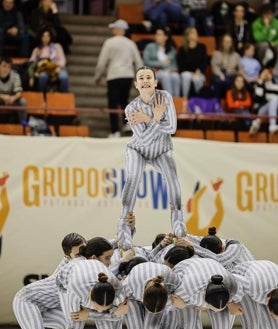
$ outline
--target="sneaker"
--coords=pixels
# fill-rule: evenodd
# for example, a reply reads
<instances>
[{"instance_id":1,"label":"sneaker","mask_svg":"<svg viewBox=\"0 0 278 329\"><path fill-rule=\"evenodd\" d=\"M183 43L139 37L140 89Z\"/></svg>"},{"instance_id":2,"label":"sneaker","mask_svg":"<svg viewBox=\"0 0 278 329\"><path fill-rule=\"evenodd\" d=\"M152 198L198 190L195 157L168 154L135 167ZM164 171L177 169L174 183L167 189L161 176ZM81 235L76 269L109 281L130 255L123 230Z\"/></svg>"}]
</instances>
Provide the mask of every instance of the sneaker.
<instances>
[{"instance_id":1,"label":"sneaker","mask_svg":"<svg viewBox=\"0 0 278 329\"><path fill-rule=\"evenodd\" d=\"M261 119L257 118L258 119L253 120L249 129L249 133L250 135L254 135L259 131L261 124Z\"/></svg>"},{"instance_id":2,"label":"sneaker","mask_svg":"<svg viewBox=\"0 0 278 329\"><path fill-rule=\"evenodd\" d=\"M125 124L122 128L122 132L126 133L124 132L130 132L131 130L131 128L129 124Z\"/></svg>"},{"instance_id":3,"label":"sneaker","mask_svg":"<svg viewBox=\"0 0 278 329\"><path fill-rule=\"evenodd\" d=\"M269 127L269 131L270 133L274 133L278 132L278 125L272 125L270 126Z\"/></svg>"},{"instance_id":4,"label":"sneaker","mask_svg":"<svg viewBox=\"0 0 278 329\"><path fill-rule=\"evenodd\" d=\"M110 133L108 136L108 138L117 138L121 137L121 133L118 131L114 132L116 133Z\"/></svg>"}]
</instances>

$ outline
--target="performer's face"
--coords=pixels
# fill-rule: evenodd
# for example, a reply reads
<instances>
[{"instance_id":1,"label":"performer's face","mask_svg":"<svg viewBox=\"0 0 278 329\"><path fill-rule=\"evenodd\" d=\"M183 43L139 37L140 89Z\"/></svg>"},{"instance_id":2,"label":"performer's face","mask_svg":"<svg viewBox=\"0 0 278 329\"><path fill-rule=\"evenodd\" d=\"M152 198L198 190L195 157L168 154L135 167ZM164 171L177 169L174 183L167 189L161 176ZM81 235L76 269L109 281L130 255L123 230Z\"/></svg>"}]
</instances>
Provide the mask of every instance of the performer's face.
<instances>
[{"instance_id":1,"label":"performer's face","mask_svg":"<svg viewBox=\"0 0 278 329\"><path fill-rule=\"evenodd\" d=\"M142 93L153 93L157 85L157 81L152 70L148 69L142 69L137 72L136 77L135 84L135 88L139 91L140 95Z\"/></svg>"}]
</instances>

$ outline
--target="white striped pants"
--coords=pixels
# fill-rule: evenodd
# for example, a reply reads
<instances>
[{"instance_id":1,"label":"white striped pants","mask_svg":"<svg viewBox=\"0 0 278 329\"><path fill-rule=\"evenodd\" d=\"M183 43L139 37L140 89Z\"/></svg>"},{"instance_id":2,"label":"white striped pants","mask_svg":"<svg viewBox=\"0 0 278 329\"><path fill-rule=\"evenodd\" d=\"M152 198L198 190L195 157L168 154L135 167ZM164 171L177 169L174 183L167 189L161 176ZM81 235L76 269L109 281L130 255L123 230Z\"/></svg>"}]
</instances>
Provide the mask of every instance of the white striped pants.
<instances>
[{"instance_id":1,"label":"white striped pants","mask_svg":"<svg viewBox=\"0 0 278 329\"><path fill-rule=\"evenodd\" d=\"M148 162L149 163L154 166L162 175L166 183L168 196L172 209L172 215L171 217L173 233L178 237L186 235L186 231L182 209L180 184L178 179L175 161L172 156L172 150L162 154L153 160L146 160L141 154L127 146L126 151L126 165L127 177L122 194L122 212L118 224L118 236L120 243L125 250L132 248L132 238L130 230L124 219L129 212L133 212L136 200L136 196L138 191L138 187L143 175L143 172Z\"/></svg>"},{"instance_id":2,"label":"white striped pants","mask_svg":"<svg viewBox=\"0 0 278 329\"><path fill-rule=\"evenodd\" d=\"M56 329L66 329L66 322L63 313L61 309L51 309L44 311L40 310L40 308L36 305L30 301L26 301L26 299L22 296L16 295L13 300L13 310L19 325L20 325L21 329L43 329L46 327Z\"/></svg>"}]
</instances>

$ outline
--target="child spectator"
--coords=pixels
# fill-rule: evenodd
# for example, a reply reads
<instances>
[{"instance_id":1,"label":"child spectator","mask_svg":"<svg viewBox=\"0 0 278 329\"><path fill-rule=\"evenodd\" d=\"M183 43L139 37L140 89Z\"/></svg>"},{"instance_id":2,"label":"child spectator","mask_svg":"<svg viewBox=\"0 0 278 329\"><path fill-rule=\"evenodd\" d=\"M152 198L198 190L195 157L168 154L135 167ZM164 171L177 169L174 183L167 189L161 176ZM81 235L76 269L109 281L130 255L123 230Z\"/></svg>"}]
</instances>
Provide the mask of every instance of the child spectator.
<instances>
[{"instance_id":1,"label":"child spectator","mask_svg":"<svg viewBox=\"0 0 278 329\"><path fill-rule=\"evenodd\" d=\"M243 55L241 58L242 69L246 79L248 83L252 83L256 82L259 76L259 74L261 70L261 65L259 61L255 58L254 57L255 51L255 47L252 43L248 43L244 45L243 50Z\"/></svg>"},{"instance_id":2,"label":"child spectator","mask_svg":"<svg viewBox=\"0 0 278 329\"><path fill-rule=\"evenodd\" d=\"M226 97L226 101L228 109L229 112L235 114L249 115L252 103L251 96L248 90L246 81L245 80L243 76L239 74L234 79L232 83L231 87L227 92ZM251 119L249 118L244 118L244 120L245 126L249 128L251 124Z\"/></svg>"}]
</instances>

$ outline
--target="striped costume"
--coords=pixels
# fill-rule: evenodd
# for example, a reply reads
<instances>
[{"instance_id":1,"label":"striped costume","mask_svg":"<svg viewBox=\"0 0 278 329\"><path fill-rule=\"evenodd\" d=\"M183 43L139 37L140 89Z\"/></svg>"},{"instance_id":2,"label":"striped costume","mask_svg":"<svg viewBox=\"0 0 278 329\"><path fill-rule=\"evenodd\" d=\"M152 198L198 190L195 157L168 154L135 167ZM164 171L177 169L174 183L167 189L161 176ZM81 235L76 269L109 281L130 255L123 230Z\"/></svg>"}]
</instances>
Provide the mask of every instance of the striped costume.
<instances>
[{"instance_id":1,"label":"striped costume","mask_svg":"<svg viewBox=\"0 0 278 329\"><path fill-rule=\"evenodd\" d=\"M136 328L145 329L152 329L161 328L161 322L166 313L165 311L157 314L153 314L147 311L143 305L143 295L145 286L149 280L160 275L164 278L163 284L168 291L170 296L180 284L180 280L177 274L174 273L168 266L151 262L147 262L135 266L131 271L123 283L127 287L129 294L129 311L127 315L125 315L125 321L128 329L134 329L136 324ZM171 307L170 299L169 301L169 307Z\"/></svg>"},{"instance_id":2,"label":"striped costume","mask_svg":"<svg viewBox=\"0 0 278 329\"><path fill-rule=\"evenodd\" d=\"M144 103L139 96L132 101L125 109L126 116L131 112L135 112L139 108L150 117L153 117L152 108L156 95L162 95L166 108L165 113L159 124L153 118L149 124L143 123L131 126L133 135L127 144L126 151L126 165L127 177L122 194L122 211L118 226L119 239L124 249L130 249L132 245L130 230L124 219L127 214L133 211L135 205L138 188L144 170L147 164L151 164L155 168L161 173L166 183L169 200L173 208L172 213L172 225L173 231L176 236L182 236L186 235L186 231L184 223L184 217L182 212L180 183L178 179L175 161L173 157L173 145L171 135L175 133L177 124L176 112L172 97L167 91L156 91L148 103Z\"/></svg>"},{"instance_id":3,"label":"striped costume","mask_svg":"<svg viewBox=\"0 0 278 329\"><path fill-rule=\"evenodd\" d=\"M43 329L47 327L55 329L62 329L66 328L65 323L65 319L60 304L59 295L56 283L56 277L61 269L69 262L65 257L52 275L46 278L29 284L18 291L14 297L13 302L13 310L19 324L22 329Z\"/></svg>"},{"instance_id":4,"label":"striped costume","mask_svg":"<svg viewBox=\"0 0 278 329\"><path fill-rule=\"evenodd\" d=\"M252 316L246 320L246 328L249 328L247 320L252 321L251 328L278 329L278 320L273 318L269 312L267 304L267 295L273 290L278 288L278 265L268 260L256 260L242 263L233 268L233 272L236 278L241 284L244 290L244 293L252 299L256 303L248 311Z\"/></svg>"},{"instance_id":5,"label":"striped costume","mask_svg":"<svg viewBox=\"0 0 278 329\"><path fill-rule=\"evenodd\" d=\"M60 273L57 277L57 286L58 284L62 309L67 320L67 329L80 329L84 328L85 322L73 322L69 316L71 312L78 312L83 307L90 309L89 315L89 319L94 320L98 329L117 329L122 327L122 318L119 316L114 316L112 313L113 309L115 308L125 300L126 296L125 291L120 282L106 266L101 261L90 259L78 259L70 262ZM112 308L108 312L99 313L91 308L91 301L89 295L95 284L98 283L98 274L102 272L108 276L108 280L113 286L116 293Z\"/></svg>"},{"instance_id":6,"label":"striped costume","mask_svg":"<svg viewBox=\"0 0 278 329\"><path fill-rule=\"evenodd\" d=\"M172 270L179 275L182 283L175 292L175 294L182 298L188 306L198 306L206 309L209 317L211 321L212 329L229 329L233 320L233 316L230 316L229 311L227 307L223 310L219 312L214 312L208 308L204 297L204 293L210 280L212 275L221 275L223 278L223 282L228 289L230 294L230 302L239 303L243 296L243 290L240 284L238 284L232 274L228 271L218 262L211 259L193 258L179 262ZM195 322L198 318L197 316L192 318L188 317L187 311L185 313L183 323L187 329L195 328ZM183 310L177 312L183 314ZM185 306L184 312L187 308Z\"/></svg>"}]
</instances>

